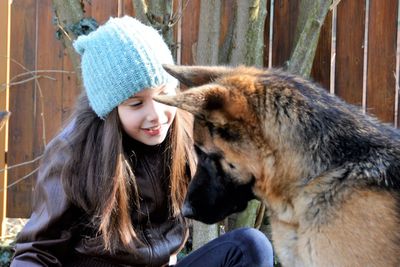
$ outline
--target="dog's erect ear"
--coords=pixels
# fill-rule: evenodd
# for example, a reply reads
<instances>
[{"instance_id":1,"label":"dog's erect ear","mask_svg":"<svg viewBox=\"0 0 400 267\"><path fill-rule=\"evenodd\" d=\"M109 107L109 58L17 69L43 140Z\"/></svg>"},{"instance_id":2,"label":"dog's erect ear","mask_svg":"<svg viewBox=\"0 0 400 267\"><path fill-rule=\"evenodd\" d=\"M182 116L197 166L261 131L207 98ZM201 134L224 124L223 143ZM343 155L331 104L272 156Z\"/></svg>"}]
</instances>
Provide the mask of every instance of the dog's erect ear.
<instances>
[{"instance_id":1,"label":"dog's erect ear","mask_svg":"<svg viewBox=\"0 0 400 267\"><path fill-rule=\"evenodd\" d=\"M167 72L179 80L180 82L189 87L198 86L203 85L212 81L216 79L221 76L231 72L232 68L228 67L220 66L181 66L164 64L163 67Z\"/></svg>"},{"instance_id":2,"label":"dog's erect ear","mask_svg":"<svg viewBox=\"0 0 400 267\"><path fill-rule=\"evenodd\" d=\"M224 124L226 117L225 110L229 95L228 89L214 84L209 84L198 87L192 88L176 95L159 95L153 96L154 100L164 104L174 106L187 111L200 118L208 121L220 124Z\"/></svg>"}]
</instances>

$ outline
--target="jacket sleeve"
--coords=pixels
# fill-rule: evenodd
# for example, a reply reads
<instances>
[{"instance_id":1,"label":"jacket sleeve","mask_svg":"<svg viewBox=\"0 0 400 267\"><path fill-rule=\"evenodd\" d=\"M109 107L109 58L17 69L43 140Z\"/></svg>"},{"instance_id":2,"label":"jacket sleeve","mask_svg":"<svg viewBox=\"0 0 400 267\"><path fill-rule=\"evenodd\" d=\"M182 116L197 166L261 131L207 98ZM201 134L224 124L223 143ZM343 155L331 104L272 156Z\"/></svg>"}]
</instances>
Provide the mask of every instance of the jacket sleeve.
<instances>
[{"instance_id":1,"label":"jacket sleeve","mask_svg":"<svg viewBox=\"0 0 400 267\"><path fill-rule=\"evenodd\" d=\"M31 216L29 220L18 236L16 241L14 258L11 264L12 267L51 266L61 266L61 259L65 258L65 254L70 251L73 231L82 216L83 212L71 203L68 199L63 188L61 177L62 167L69 156L68 151L60 151L54 148L60 140L53 140L48 146L44 155L39 171L38 178L35 190L35 199Z\"/></svg>"}]
</instances>

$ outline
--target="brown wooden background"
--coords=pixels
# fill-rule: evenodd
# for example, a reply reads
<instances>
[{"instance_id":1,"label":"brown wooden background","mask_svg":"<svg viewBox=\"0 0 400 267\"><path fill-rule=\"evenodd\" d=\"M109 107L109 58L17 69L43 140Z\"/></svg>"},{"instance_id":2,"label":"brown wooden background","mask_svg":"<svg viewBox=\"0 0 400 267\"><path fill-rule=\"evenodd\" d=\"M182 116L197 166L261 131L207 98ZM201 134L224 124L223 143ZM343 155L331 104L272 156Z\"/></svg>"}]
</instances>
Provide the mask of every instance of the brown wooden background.
<instances>
[{"instance_id":1,"label":"brown wooden background","mask_svg":"<svg viewBox=\"0 0 400 267\"><path fill-rule=\"evenodd\" d=\"M398 0L343 0L329 13L323 28L312 72L312 77L334 93L351 103L359 105L385 122L399 125L397 88L398 84ZM44 146L58 130L70 113L79 90L74 73L36 73L54 78L41 77L9 88L9 109L12 113L9 123L7 163L9 167L36 159L42 154ZM60 42L55 37L55 29L51 0L13 0L10 11L10 79L24 72L38 70L59 70L72 71L72 66ZM265 66L282 66L289 59L294 44L296 24L299 6L298 1L284 0L275 0L272 6L269 0L267 7L268 14L265 29ZM27 165L9 170L7 177L8 187L6 201L7 217L29 217L36 175L28 175L37 168L38 160ZM200 0L189 0L181 21L177 26L181 28L180 57L181 64L194 64L192 53L197 36L199 22ZM131 0L85 0L85 14L94 18L101 24L111 16L134 13ZM223 4L221 25L227 25L232 17L230 11L236 0L221 0ZM5 38L4 30L0 30L0 38ZM23 78L33 77L28 75Z\"/></svg>"}]
</instances>

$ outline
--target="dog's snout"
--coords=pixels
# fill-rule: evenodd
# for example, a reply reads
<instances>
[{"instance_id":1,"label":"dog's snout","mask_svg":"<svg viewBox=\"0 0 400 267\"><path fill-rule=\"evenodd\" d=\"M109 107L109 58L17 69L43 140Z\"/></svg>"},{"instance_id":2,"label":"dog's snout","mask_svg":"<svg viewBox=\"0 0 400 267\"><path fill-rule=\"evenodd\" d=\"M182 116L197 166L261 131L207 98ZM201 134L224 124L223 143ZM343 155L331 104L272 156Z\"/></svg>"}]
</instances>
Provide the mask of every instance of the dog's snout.
<instances>
[{"instance_id":1,"label":"dog's snout","mask_svg":"<svg viewBox=\"0 0 400 267\"><path fill-rule=\"evenodd\" d=\"M187 202L184 202L183 209L182 207L182 212L183 216L189 218L193 218L194 214L192 206Z\"/></svg>"}]
</instances>

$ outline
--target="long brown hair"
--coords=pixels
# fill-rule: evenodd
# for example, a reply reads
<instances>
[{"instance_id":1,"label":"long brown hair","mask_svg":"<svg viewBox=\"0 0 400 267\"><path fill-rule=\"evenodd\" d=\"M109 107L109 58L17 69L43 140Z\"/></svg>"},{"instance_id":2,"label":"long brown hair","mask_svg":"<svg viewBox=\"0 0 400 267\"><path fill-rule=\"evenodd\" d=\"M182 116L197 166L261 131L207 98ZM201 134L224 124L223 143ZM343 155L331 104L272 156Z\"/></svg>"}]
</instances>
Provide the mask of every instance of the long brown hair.
<instances>
[{"instance_id":1,"label":"long brown hair","mask_svg":"<svg viewBox=\"0 0 400 267\"><path fill-rule=\"evenodd\" d=\"M130 211L133 202L138 204L138 195L135 177L126 157L122 144L123 132L119 119L117 109L115 109L103 120L96 115L89 105L86 94L82 93L77 102L75 110L71 118L74 122L74 129L68 137L69 145L73 148L72 156L63 169L62 176L64 188L69 198L77 205L85 210L92 218L92 222L103 236L105 248L112 252L121 245L130 250L134 249L133 241L138 240L131 220ZM192 123L191 115L178 109L174 121L171 126L167 148L169 157L165 159L170 169L170 213L174 218L178 215L185 196L189 179L188 168L193 171L195 163L195 159L192 152L192 141L191 137Z\"/></svg>"}]
</instances>

